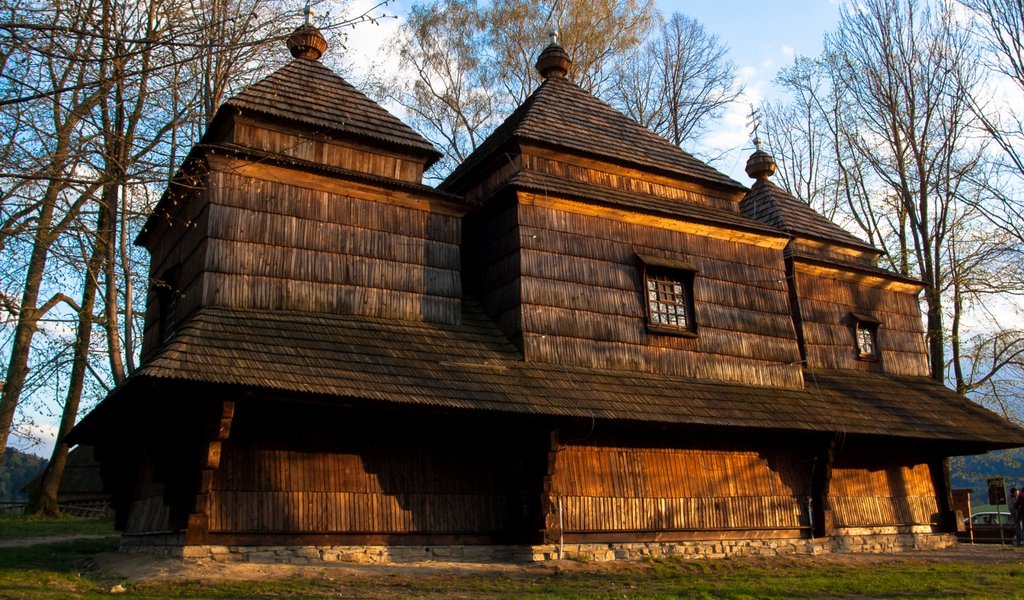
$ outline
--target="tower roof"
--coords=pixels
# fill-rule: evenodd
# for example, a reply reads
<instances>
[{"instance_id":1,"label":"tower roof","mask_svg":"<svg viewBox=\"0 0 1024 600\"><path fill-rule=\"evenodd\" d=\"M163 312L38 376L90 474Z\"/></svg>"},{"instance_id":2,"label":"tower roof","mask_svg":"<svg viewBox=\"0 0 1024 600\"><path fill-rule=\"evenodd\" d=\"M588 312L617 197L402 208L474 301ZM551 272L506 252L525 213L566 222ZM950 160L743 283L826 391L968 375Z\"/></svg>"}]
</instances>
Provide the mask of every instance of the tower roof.
<instances>
[{"instance_id":1,"label":"tower roof","mask_svg":"<svg viewBox=\"0 0 1024 600\"><path fill-rule=\"evenodd\" d=\"M383 142L428 157L427 167L442 156L431 144L407 125L317 60L327 45L316 28L308 24L299 27L288 40L288 45L295 58L283 67L228 100L224 105L243 111L252 111L313 126L330 135L342 134L354 136L373 142Z\"/></svg>"},{"instance_id":2,"label":"tower roof","mask_svg":"<svg viewBox=\"0 0 1024 600\"><path fill-rule=\"evenodd\" d=\"M553 43L545 49L538 61L538 69L548 74L543 82L525 102L501 125L441 184L442 188L458 187L459 181L472 172L475 167L511 140L525 141L562 148L569 154L577 154L632 167L737 190L746 190L745 186L702 162L574 84L559 72L567 69L565 51Z\"/></svg>"},{"instance_id":3,"label":"tower roof","mask_svg":"<svg viewBox=\"0 0 1024 600\"><path fill-rule=\"evenodd\" d=\"M764 150L758 149L749 158L746 165L746 173L756 180L749 192L740 203L740 208L743 215L787 232L797 237L806 237L823 240L864 251L869 254L878 255L878 250L837 225L785 190L768 180L777 168L773 156Z\"/></svg>"}]
</instances>

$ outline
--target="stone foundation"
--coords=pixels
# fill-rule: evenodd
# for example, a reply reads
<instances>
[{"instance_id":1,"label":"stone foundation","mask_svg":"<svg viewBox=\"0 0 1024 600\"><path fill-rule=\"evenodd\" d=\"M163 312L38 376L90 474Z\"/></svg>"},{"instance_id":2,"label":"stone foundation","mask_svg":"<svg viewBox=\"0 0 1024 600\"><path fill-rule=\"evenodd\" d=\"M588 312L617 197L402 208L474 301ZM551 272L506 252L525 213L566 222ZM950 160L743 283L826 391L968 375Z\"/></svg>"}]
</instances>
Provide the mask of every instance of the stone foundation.
<instances>
[{"instance_id":1,"label":"stone foundation","mask_svg":"<svg viewBox=\"0 0 1024 600\"><path fill-rule=\"evenodd\" d=\"M929 531L890 527L886 528L852 528L843 530L831 538L668 542L604 543L524 546L472 545L406 546L233 546L214 545L192 546L149 544L121 544L122 552L141 552L174 556L188 560L207 559L220 562L240 562L305 564L341 562L387 564L431 561L454 562L535 562L564 559L598 562L668 557L679 557L689 559L709 559L748 556L816 555L834 553L888 553L917 550L950 548L957 544L953 534L936 534Z\"/></svg>"}]
</instances>

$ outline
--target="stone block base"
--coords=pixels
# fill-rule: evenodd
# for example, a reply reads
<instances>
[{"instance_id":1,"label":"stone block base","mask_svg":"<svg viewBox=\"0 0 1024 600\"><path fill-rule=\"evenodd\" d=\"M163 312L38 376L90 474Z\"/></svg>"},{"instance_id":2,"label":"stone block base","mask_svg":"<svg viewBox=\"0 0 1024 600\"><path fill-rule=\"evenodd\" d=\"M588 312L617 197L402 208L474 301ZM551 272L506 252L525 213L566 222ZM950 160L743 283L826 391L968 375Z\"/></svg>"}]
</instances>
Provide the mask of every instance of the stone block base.
<instances>
[{"instance_id":1,"label":"stone block base","mask_svg":"<svg viewBox=\"0 0 1024 600\"><path fill-rule=\"evenodd\" d=\"M563 559L599 562L669 557L692 559L711 559L746 556L816 555L834 553L889 553L915 550L948 548L956 545L955 536L900 528L860 528L843 530L833 537L813 539L729 540L672 542L594 543L554 544L531 546L469 545L405 546L233 546L215 545L187 546L162 543L122 543L122 552L143 552L178 557L188 560L206 559L221 562L308 564L338 562L385 564L433 561L450 562L538 562Z\"/></svg>"}]
</instances>

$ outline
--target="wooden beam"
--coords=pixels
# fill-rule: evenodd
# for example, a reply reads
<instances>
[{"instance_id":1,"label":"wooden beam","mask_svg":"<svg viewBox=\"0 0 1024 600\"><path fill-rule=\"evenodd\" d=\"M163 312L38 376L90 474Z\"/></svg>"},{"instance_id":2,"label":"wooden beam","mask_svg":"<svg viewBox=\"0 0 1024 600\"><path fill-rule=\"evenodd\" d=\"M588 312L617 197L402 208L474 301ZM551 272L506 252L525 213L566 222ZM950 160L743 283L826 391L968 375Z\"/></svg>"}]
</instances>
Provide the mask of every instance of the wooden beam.
<instances>
[{"instance_id":1,"label":"wooden beam","mask_svg":"<svg viewBox=\"0 0 1024 600\"><path fill-rule=\"evenodd\" d=\"M209 431L199 467L199 479L192 512L188 516L185 538L185 545L200 545L208 543L209 530L210 494L212 490L215 471L219 468L222 450L222 443L228 439L234 414L234 401L222 401L215 407L214 414L210 420Z\"/></svg>"},{"instance_id":2,"label":"wooden beam","mask_svg":"<svg viewBox=\"0 0 1024 600\"><path fill-rule=\"evenodd\" d=\"M543 481L541 504L543 520L542 543L557 543L561 540L562 530L560 515L559 498L553 491L553 479L556 468L557 455L560 447L558 429L550 431L547 458L547 466Z\"/></svg>"},{"instance_id":3,"label":"wooden beam","mask_svg":"<svg viewBox=\"0 0 1024 600\"><path fill-rule=\"evenodd\" d=\"M805 536L806 528L795 528L791 529L772 529L768 530L746 529L698 530L663 531L596 532L566 532L564 538L565 543L628 543L740 540L789 539L801 538Z\"/></svg>"},{"instance_id":4,"label":"wooden beam","mask_svg":"<svg viewBox=\"0 0 1024 600\"><path fill-rule=\"evenodd\" d=\"M796 257L794 262L796 272L844 281L853 282L862 285L911 294L917 294L924 288L923 284L899 279L900 275L893 274L893 278L888 278L882 273L869 273L859 270L854 265L847 268L836 266L829 266L822 264L803 262L804 257Z\"/></svg>"},{"instance_id":5,"label":"wooden beam","mask_svg":"<svg viewBox=\"0 0 1024 600\"><path fill-rule=\"evenodd\" d=\"M525 192L520 192L518 196L521 205L543 207L582 215L599 217L621 222L663 229L740 243L749 244L781 251L789 241L788 237L775 236L708 224L688 221L682 219L657 216L634 211L613 208Z\"/></svg>"},{"instance_id":6,"label":"wooden beam","mask_svg":"<svg viewBox=\"0 0 1024 600\"><path fill-rule=\"evenodd\" d=\"M399 189L388 189L385 185L377 186L336 177L332 177L266 163L261 163L220 154L211 154L207 158L212 170L224 171L259 180L279 183L367 200L389 203L395 205L427 212L462 217L470 207L460 202L430 196L429 191L419 194Z\"/></svg>"}]
</instances>

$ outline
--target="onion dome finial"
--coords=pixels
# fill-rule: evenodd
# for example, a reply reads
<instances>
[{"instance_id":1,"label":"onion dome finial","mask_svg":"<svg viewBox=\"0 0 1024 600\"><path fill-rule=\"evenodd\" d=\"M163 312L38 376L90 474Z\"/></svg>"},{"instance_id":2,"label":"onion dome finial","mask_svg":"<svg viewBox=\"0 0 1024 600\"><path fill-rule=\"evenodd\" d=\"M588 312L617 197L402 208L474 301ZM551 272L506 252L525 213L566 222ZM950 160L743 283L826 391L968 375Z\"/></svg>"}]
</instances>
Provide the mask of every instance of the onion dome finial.
<instances>
[{"instance_id":1,"label":"onion dome finial","mask_svg":"<svg viewBox=\"0 0 1024 600\"><path fill-rule=\"evenodd\" d=\"M304 10L304 24L295 29L287 41L287 46L293 57L317 60L321 57L328 47L327 41L319 30L312 22L314 11L309 0L307 0Z\"/></svg>"},{"instance_id":2,"label":"onion dome finial","mask_svg":"<svg viewBox=\"0 0 1024 600\"><path fill-rule=\"evenodd\" d=\"M775 173L777 166L772 155L763 149L761 139L757 136L754 141L756 150L748 159L745 168L746 173L752 178L758 180L765 180L770 177Z\"/></svg>"},{"instance_id":3,"label":"onion dome finial","mask_svg":"<svg viewBox=\"0 0 1024 600\"><path fill-rule=\"evenodd\" d=\"M535 65L535 67L543 78L547 79L552 77L565 78L571 66L572 62L565 50L558 44L558 33L556 29L549 32L550 38L550 43L541 53Z\"/></svg>"}]
</instances>

